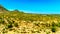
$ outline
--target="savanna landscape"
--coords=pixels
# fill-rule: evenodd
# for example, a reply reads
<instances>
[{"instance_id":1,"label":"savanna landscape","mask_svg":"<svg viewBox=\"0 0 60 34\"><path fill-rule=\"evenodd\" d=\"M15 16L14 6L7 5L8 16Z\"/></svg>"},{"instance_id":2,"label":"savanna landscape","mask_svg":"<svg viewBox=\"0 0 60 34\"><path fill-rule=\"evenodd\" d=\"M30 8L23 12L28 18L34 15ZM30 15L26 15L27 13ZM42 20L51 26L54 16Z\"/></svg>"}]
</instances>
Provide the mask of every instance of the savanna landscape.
<instances>
[{"instance_id":1,"label":"savanna landscape","mask_svg":"<svg viewBox=\"0 0 60 34\"><path fill-rule=\"evenodd\" d=\"M11 11L10 11L2 6L1 4L0 7L0 34L60 34L60 14L39 14L29 13L25 13L16 9L17 10Z\"/></svg>"}]
</instances>

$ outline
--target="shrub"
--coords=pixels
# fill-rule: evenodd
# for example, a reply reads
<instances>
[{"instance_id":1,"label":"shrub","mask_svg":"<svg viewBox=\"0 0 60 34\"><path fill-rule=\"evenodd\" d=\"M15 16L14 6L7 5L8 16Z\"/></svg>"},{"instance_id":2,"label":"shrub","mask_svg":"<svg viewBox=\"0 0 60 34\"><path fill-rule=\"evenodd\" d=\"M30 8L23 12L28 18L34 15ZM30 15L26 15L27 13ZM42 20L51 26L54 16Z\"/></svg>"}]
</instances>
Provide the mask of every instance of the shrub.
<instances>
[{"instance_id":1,"label":"shrub","mask_svg":"<svg viewBox=\"0 0 60 34\"><path fill-rule=\"evenodd\" d=\"M53 27L51 28L52 32L56 32L56 27Z\"/></svg>"},{"instance_id":2,"label":"shrub","mask_svg":"<svg viewBox=\"0 0 60 34\"><path fill-rule=\"evenodd\" d=\"M46 32L46 34L49 34L49 32Z\"/></svg>"},{"instance_id":3,"label":"shrub","mask_svg":"<svg viewBox=\"0 0 60 34\"><path fill-rule=\"evenodd\" d=\"M12 28L13 27L12 24L8 24L7 27L8 28Z\"/></svg>"},{"instance_id":4,"label":"shrub","mask_svg":"<svg viewBox=\"0 0 60 34\"><path fill-rule=\"evenodd\" d=\"M60 27L60 23L57 23L57 26Z\"/></svg>"},{"instance_id":5,"label":"shrub","mask_svg":"<svg viewBox=\"0 0 60 34\"><path fill-rule=\"evenodd\" d=\"M17 27L18 27L18 23L14 23L14 26Z\"/></svg>"},{"instance_id":6,"label":"shrub","mask_svg":"<svg viewBox=\"0 0 60 34\"><path fill-rule=\"evenodd\" d=\"M53 21L52 23L52 27L56 26L56 25Z\"/></svg>"},{"instance_id":7,"label":"shrub","mask_svg":"<svg viewBox=\"0 0 60 34\"><path fill-rule=\"evenodd\" d=\"M54 32L56 32L56 25L53 21L51 31Z\"/></svg>"},{"instance_id":8,"label":"shrub","mask_svg":"<svg viewBox=\"0 0 60 34\"><path fill-rule=\"evenodd\" d=\"M2 19L0 19L0 23L3 24L5 24L5 21Z\"/></svg>"},{"instance_id":9,"label":"shrub","mask_svg":"<svg viewBox=\"0 0 60 34\"><path fill-rule=\"evenodd\" d=\"M8 32L7 29L3 28L2 33L7 33Z\"/></svg>"}]
</instances>

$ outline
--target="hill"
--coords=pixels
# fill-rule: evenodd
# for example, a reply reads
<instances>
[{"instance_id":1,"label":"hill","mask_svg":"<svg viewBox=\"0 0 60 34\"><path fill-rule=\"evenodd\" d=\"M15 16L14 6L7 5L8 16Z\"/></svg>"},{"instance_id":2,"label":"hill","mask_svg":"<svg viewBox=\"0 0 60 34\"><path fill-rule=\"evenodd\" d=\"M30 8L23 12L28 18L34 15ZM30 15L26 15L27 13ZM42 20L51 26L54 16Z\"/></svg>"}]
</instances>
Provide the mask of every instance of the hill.
<instances>
[{"instance_id":1,"label":"hill","mask_svg":"<svg viewBox=\"0 0 60 34\"><path fill-rule=\"evenodd\" d=\"M1 5L0 6L0 12L7 12L8 10Z\"/></svg>"}]
</instances>

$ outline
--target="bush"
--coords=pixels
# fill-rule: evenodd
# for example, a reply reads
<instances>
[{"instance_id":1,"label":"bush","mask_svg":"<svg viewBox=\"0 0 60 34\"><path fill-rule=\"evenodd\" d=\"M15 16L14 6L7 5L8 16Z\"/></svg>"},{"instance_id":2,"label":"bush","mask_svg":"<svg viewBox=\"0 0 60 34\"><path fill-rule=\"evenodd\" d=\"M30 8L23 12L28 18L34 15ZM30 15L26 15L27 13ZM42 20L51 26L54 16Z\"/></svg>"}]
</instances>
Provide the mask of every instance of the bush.
<instances>
[{"instance_id":1,"label":"bush","mask_svg":"<svg viewBox=\"0 0 60 34\"><path fill-rule=\"evenodd\" d=\"M52 27L56 26L56 25L53 21L52 23Z\"/></svg>"},{"instance_id":2,"label":"bush","mask_svg":"<svg viewBox=\"0 0 60 34\"><path fill-rule=\"evenodd\" d=\"M54 32L56 32L56 25L53 21L51 31Z\"/></svg>"},{"instance_id":3,"label":"bush","mask_svg":"<svg viewBox=\"0 0 60 34\"><path fill-rule=\"evenodd\" d=\"M53 27L51 28L52 32L56 32L56 27Z\"/></svg>"},{"instance_id":4,"label":"bush","mask_svg":"<svg viewBox=\"0 0 60 34\"><path fill-rule=\"evenodd\" d=\"M2 19L0 19L0 23L3 24L5 24L5 21Z\"/></svg>"},{"instance_id":5,"label":"bush","mask_svg":"<svg viewBox=\"0 0 60 34\"><path fill-rule=\"evenodd\" d=\"M18 27L18 23L14 23L14 26L17 27Z\"/></svg>"},{"instance_id":6,"label":"bush","mask_svg":"<svg viewBox=\"0 0 60 34\"><path fill-rule=\"evenodd\" d=\"M7 27L8 28L12 28L13 27L12 24L8 24Z\"/></svg>"},{"instance_id":7,"label":"bush","mask_svg":"<svg viewBox=\"0 0 60 34\"><path fill-rule=\"evenodd\" d=\"M57 26L60 27L60 23L57 23Z\"/></svg>"}]
</instances>

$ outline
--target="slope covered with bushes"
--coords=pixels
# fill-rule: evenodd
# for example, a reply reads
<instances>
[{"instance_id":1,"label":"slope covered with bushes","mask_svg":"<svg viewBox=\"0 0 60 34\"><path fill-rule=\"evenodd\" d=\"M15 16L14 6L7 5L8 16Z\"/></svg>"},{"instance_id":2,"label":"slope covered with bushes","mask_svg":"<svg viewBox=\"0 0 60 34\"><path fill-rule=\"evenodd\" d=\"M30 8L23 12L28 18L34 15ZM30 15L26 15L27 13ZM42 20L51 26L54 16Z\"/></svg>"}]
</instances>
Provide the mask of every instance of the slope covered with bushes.
<instances>
[{"instance_id":1,"label":"slope covered with bushes","mask_svg":"<svg viewBox=\"0 0 60 34\"><path fill-rule=\"evenodd\" d=\"M15 33L15 34L21 33L22 34L22 33L27 33L27 34L29 33L32 34L32 33L49 34L49 33L52 34L52 33L56 33L57 32L60 31L60 14L32 14L32 13L25 13L21 11L15 10L14 11L9 11L5 9L4 7L0 6L0 28L1 30L0 31L1 34L6 33L6 34L9 34L9 32L13 32L12 34ZM1 9L1 8L3 8ZM59 34L57 33L57 34ZM3 10L2 10L3 9Z\"/></svg>"}]
</instances>

